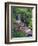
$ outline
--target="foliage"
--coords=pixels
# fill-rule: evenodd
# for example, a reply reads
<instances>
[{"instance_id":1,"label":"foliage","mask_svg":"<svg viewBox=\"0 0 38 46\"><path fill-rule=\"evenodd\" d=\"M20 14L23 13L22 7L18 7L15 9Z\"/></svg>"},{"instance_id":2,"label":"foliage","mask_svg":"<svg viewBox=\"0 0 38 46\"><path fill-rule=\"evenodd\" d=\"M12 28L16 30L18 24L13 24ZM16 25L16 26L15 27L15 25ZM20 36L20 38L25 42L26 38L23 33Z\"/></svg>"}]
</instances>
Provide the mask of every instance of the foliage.
<instances>
[{"instance_id":1,"label":"foliage","mask_svg":"<svg viewBox=\"0 0 38 46\"><path fill-rule=\"evenodd\" d=\"M32 21L31 19L28 25L29 28L32 29Z\"/></svg>"},{"instance_id":2,"label":"foliage","mask_svg":"<svg viewBox=\"0 0 38 46\"><path fill-rule=\"evenodd\" d=\"M17 17L19 13L20 15L22 23L23 21L31 30L32 28L32 8L28 8L16 7L11 7L11 14L12 18L11 16L12 19L10 19L14 22L16 22L16 15ZM26 36L24 32L19 31L19 32L15 30L15 26L13 30L12 29L13 33L12 31L12 36L17 37L21 36L19 37L23 36Z\"/></svg>"},{"instance_id":3,"label":"foliage","mask_svg":"<svg viewBox=\"0 0 38 46\"><path fill-rule=\"evenodd\" d=\"M32 23L31 23L31 19L32 19L32 8L18 8L18 7L16 7L15 12L16 12L16 14L20 14L21 17L21 20L23 20L24 21L25 20L25 22L27 24L28 27L30 25L31 28ZM31 24L30 23L31 23Z\"/></svg>"},{"instance_id":4,"label":"foliage","mask_svg":"<svg viewBox=\"0 0 38 46\"><path fill-rule=\"evenodd\" d=\"M15 37L22 37L26 36L26 33L21 31L16 31L14 27L13 31L14 30L12 33L12 36Z\"/></svg>"}]
</instances>

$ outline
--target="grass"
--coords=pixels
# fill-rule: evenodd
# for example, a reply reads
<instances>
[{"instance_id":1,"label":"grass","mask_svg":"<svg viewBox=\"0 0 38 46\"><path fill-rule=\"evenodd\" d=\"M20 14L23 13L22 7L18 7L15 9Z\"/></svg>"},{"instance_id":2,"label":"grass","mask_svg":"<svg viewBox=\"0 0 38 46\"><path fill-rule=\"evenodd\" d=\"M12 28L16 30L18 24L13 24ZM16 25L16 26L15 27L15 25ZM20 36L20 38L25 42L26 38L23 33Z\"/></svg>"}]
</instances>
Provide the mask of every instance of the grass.
<instances>
[{"instance_id":1,"label":"grass","mask_svg":"<svg viewBox=\"0 0 38 46\"><path fill-rule=\"evenodd\" d=\"M25 37L26 35L26 33L22 31L15 31L15 29L14 29L11 35L13 37Z\"/></svg>"}]
</instances>

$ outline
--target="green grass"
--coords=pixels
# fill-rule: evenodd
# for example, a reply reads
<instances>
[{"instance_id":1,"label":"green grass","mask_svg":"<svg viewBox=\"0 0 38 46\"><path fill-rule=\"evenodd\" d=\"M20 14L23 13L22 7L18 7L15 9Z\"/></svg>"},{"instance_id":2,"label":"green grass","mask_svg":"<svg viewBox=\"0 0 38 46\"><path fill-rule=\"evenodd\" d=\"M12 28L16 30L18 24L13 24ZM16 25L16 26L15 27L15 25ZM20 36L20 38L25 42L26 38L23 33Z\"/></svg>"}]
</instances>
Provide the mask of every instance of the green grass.
<instances>
[{"instance_id":1,"label":"green grass","mask_svg":"<svg viewBox=\"0 0 38 46\"><path fill-rule=\"evenodd\" d=\"M14 29L11 35L13 36L11 37L25 37L26 35L26 33L22 31L15 31L15 29Z\"/></svg>"}]
</instances>

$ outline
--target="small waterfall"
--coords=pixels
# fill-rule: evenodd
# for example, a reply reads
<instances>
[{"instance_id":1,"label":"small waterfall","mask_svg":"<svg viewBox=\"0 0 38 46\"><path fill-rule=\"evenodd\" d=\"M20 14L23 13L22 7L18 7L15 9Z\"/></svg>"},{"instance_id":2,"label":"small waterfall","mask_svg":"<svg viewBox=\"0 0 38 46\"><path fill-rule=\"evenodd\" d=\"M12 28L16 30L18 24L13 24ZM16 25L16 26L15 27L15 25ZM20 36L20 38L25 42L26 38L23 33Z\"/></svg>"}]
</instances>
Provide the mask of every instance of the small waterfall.
<instances>
[{"instance_id":1,"label":"small waterfall","mask_svg":"<svg viewBox=\"0 0 38 46\"><path fill-rule=\"evenodd\" d=\"M19 23L21 22L20 14L19 13L16 17L16 22Z\"/></svg>"}]
</instances>

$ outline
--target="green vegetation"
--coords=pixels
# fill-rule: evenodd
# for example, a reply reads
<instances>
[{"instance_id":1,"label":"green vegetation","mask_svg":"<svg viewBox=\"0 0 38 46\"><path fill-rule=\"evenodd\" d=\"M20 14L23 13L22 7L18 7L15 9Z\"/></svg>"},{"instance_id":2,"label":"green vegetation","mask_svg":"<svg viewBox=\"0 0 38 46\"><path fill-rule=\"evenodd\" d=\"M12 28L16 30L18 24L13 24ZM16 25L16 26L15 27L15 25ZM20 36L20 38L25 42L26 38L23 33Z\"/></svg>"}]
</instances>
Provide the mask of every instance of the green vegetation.
<instances>
[{"instance_id":1,"label":"green vegetation","mask_svg":"<svg viewBox=\"0 0 38 46\"><path fill-rule=\"evenodd\" d=\"M21 18L23 21L24 19L27 25L28 27L28 25L31 26L30 22L32 18L32 9L30 8L16 8L16 14L21 14Z\"/></svg>"},{"instance_id":2,"label":"green vegetation","mask_svg":"<svg viewBox=\"0 0 38 46\"><path fill-rule=\"evenodd\" d=\"M26 33L21 31L16 31L15 28L13 29L14 31L10 33L12 33L12 37L22 37L26 36Z\"/></svg>"},{"instance_id":3,"label":"green vegetation","mask_svg":"<svg viewBox=\"0 0 38 46\"><path fill-rule=\"evenodd\" d=\"M31 29L32 29L32 8L27 8L15 7L11 7L11 10L12 20L15 24L16 20L16 15L17 17L19 13L20 14L21 20L22 21L25 23L26 23L27 26ZM17 37L25 36L25 33L20 31L16 31L15 28L15 26L13 30L12 29L13 33L12 31L12 36Z\"/></svg>"}]
</instances>

